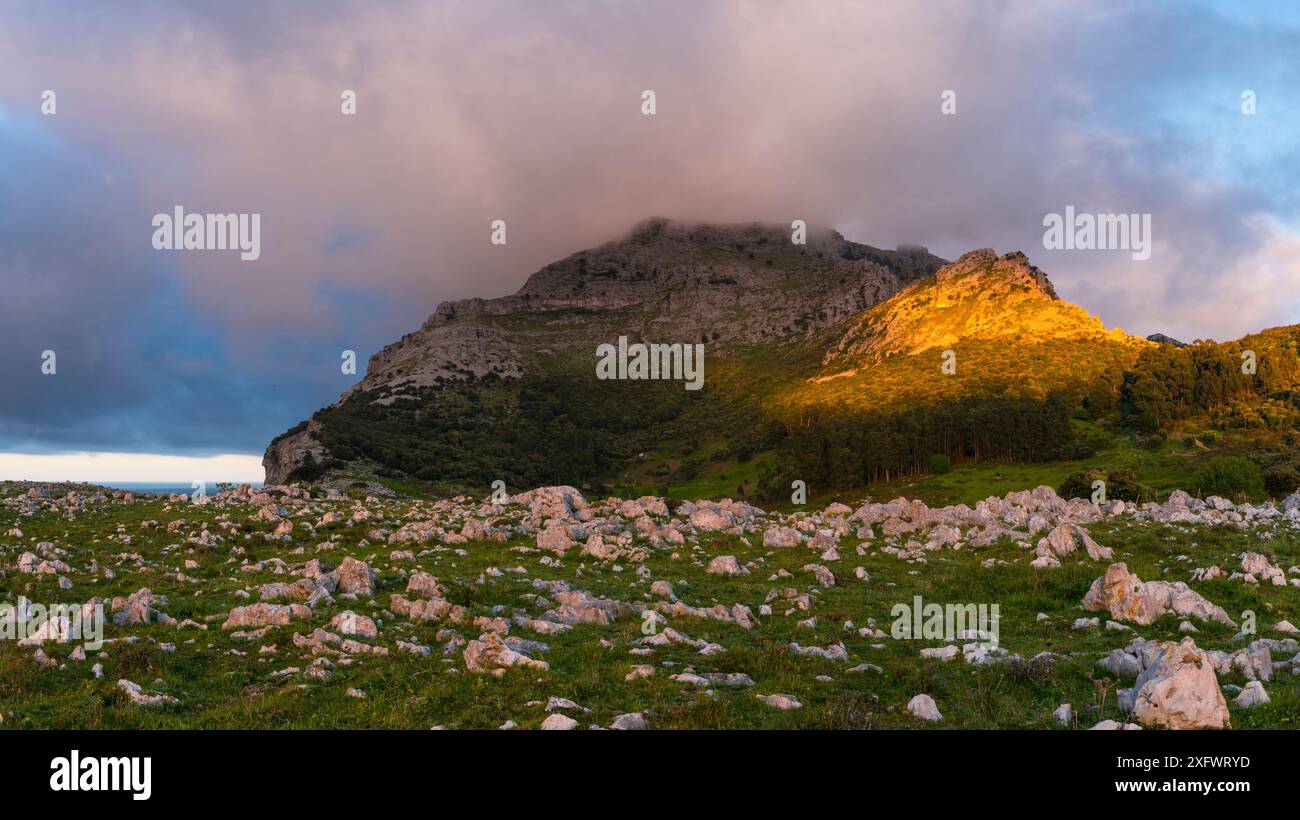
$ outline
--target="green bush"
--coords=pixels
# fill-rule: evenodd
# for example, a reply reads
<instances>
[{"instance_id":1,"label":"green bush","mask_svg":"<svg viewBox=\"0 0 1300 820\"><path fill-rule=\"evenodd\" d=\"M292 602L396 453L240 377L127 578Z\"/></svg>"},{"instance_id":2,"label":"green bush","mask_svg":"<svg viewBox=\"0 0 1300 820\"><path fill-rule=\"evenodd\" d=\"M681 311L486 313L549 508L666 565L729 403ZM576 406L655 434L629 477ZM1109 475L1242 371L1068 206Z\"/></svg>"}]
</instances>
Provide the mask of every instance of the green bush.
<instances>
[{"instance_id":1,"label":"green bush","mask_svg":"<svg viewBox=\"0 0 1300 820\"><path fill-rule=\"evenodd\" d=\"M930 456L928 462L931 472L937 475L947 473L951 468L948 457L945 455L936 453Z\"/></svg>"},{"instance_id":2,"label":"green bush","mask_svg":"<svg viewBox=\"0 0 1300 820\"><path fill-rule=\"evenodd\" d=\"M1056 492L1063 498L1078 498L1091 499L1093 492L1093 482L1099 480L1105 482L1105 496L1107 500L1140 501L1151 497L1151 490L1139 484L1134 470L1127 468L1095 468L1074 473L1067 478Z\"/></svg>"},{"instance_id":3,"label":"green bush","mask_svg":"<svg viewBox=\"0 0 1300 820\"><path fill-rule=\"evenodd\" d=\"M1159 450L1166 442L1166 436L1162 433L1158 431L1147 435L1138 435L1137 440L1138 444L1145 449L1150 450Z\"/></svg>"},{"instance_id":4,"label":"green bush","mask_svg":"<svg viewBox=\"0 0 1300 820\"><path fill-rule=\"evenodd\" d=\"M1264 488L1269 495L1275 497L1283 497L1296 492L1300 487L1300 462L1285 462L1268 467L1263 473Z\"/></svg>"},{"instance_id":5,"label":"green bush","mask_svg":"<svg viewBox=\"0 0 1300 820\"><path fill-rule=\"evenodd\" d=\"M1221 456L1213 459L1199 471L1196 478L1198 491L1205 495L1216 495L1228 498L1234 498L1240 496L1259 496L1264 494L1264 484L1259 468L1249 459L1239 456Z\"/></svg>"},{"instance_id":6,"label":"green bush","mask_svg":"<svg viewBox=\"0 0 1300 820\"><path fill-rule=\"evenodd\" d=\"M309 452L306 457L287 477L287 482L291 483L299 481L309 483L317 481L326 471L326 466L318 462L314 456Z\"/></svg>"}]
</instances>

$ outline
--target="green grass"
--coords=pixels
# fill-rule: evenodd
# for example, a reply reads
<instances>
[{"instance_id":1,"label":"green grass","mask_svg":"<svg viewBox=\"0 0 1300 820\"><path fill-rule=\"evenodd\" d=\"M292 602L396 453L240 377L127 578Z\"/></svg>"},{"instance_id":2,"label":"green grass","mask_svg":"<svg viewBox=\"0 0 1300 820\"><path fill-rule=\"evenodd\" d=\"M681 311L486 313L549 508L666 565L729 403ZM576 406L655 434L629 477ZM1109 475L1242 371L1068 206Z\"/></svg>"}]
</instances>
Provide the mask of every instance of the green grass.
<instances>
[{"instance_id":1,"label":"green grass","mask_svg":"<svg viewBox=\"0 0 1300 820\"><path fill-rule=\"evenodd\" d=\"M199 621L244 603L234 590L287 579L270 570L239 574L228 550L237 543L251 560L320 558L329 568L347 554L370 560L381 576L375 599L335 605L255 641L239 640L212 623L206 631L168 626L106 627L106 638L139 637L134 646L116 642L82 662L62 660L69 647L46 646L63 668L37 668L30 650L0 641L0 710L5 728L313 727L494 728L508 719L530 729L547 715L534 701L566 696L593 711L572 715L582 724L607 724L620 712L646 711L652 726L690 728L923 728L903 708L912 695L928 691L946 717L940 727L1055 729L1050 713L1061 702L1073 703L1081 726L1117 716L1112 692L1104 710L1096 708L1096 661L1133 634L1071 630L1084 592L1103 566L1068 560L1060 570L1032 570L1026 550L1006 540L989 547L929 553L927 564L910 564L880 553L857 556L855 538L841 540L836 586L816 593L812 610L787 616L781 603L752 630L701 618L673 617L670 627L725 646L723 654L706 658L687 647L659 648L648 658L628 654L642 623L630 616L606 626L581 626L549 639L515 628L511 633L548 642L549 671L512 671L500 679L464 672L459 650L444 657L436 637L445 624L412 624L382 615L391 594L405 589L405 574L419 568L435 574L474 615L489 615L497 605L541 612L523 596L536 593L531 579L562 579L597 595L648 602L649 581L638 582L631 563L618 574L611 567L570 553L558 568L541 565L542 553L511 551L532 541L470 543L462 547L361 545L365 529L334 524L290 542L263 541L270 524L250 522L251 508L173 507L156 502L94 507L69 521L50 511L19 519L11 509L0 508L0 532L21 526L25 537L0 539L10 571L0 578L0 591L7 600L82 602L92 596L126 595L145 585L170 599L160 610ZM700 547L650 552L645 562L653 579L668 580L680 598L693 606L747 604L756 612L771 588L810 591L814 580L802 567L818 557L806 548L769 551L724 534L704 536ZM864 638L844 629L845 620L890 630L892 607L918 594L932 602L998 604L1002 646L1027 658L1045 650L1062 654L1054 664L977 666L919 658L919 648L940 642ZM1266 549L1284 568L1300 562L1300 534L1287 530L1268 540L1232 529L1120 524L1093 526L1093 535L1143 578L1187 579L1192 568L1217 563L1232 570L1242 549ZM280 680L271 673L294 665L305 670L311 658L292 646L292 634L324 626L345 606L383 621L379 643L391 649L388 657L360 656L322 683L298 674ZM1300 591L1219 580L1192 585L1235 617L1253 608L1263 630L1283 617L1300 623ZM1233 708L1235 726L1291 727L1300 704L1292 675L1266 685L1273 703L1248 713ZM44 540L67 549L74 589L59 590L55 576L22 575L11 569L19 553ZM689 666L700 672L746 672L757 686L707 695L667 678ZM130 704L114 684L121 677L180 699L180 705L146 709ZM738 579L705 574L708 558L721 553L761 563L759 570ZM824 646L842 638L852 660L842 664L794 655L787 643ZM1231 629L1200 624L1199 646L1232 650ZM755 700L754 693L792 694L805 704L802 710L778 712ZM184 542L204 522L228 539L218 548L201 549ZM395 526L415 502L395 500L366 505ZM1135 631L1148 638L1179 639L1176 617ZM395 641L416 639L435 649L429 658L399 652ZM625 682L623 676L639 662L657 666L653 679ZM85 572L92 557L118 574L111 582ZM388 559L390 549L434 550L412 561ZM847 665L876 663L885 673L845 674ZM527 575L483 576L488 568L526 567ZM183 582L175 576L187 558L199 562ZM352 504L315 502L316 513L333 508L350 511ZM167 533L167 521L186 519L181 532ZM113 556L139 553L143 568ZM990 557L1009 562L986 570L979 564ZM871 573L869 582L852 577L855 565ZM365 701L346 696L349 686L367 692ZM89 674L95 661L106 669L102 681ZM114 537L120 525L131 538L129 546ZM477 628L457 627L466 638L478 637ZM333 540L333 549L316 553L315 545ZM795 623L816 615L814 629ZM767 580L781 569L794 577ZM150 518L164 526L141 529Z\"/></svg>"}]
</instances>

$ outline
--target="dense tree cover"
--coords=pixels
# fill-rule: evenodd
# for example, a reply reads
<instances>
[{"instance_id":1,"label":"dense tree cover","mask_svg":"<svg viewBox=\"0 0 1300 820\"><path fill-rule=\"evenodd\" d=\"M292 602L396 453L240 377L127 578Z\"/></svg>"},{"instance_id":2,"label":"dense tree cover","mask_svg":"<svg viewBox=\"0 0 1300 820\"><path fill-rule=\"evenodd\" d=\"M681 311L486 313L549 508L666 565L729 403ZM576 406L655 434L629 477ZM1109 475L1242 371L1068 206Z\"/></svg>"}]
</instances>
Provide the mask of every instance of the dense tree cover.
<instances>
[{"instance_id":1,"label":"dense tree cover","mask_svg":"<svg viewBox=\"0 0 1300 820\"><path fill-rule=\"evenodd\" d=\"M1071 440L1070 403L1055 393L1042 400L999 397L967 397L949 403L894 412L840 412L806 420L788 431L775 467L762 476L760 492L771 497L787 494L790 482L799 479L824 489L846 488L931 471L931 457L937 455L948 462L961 460L1044 461L1058 457Z\"/></svg>"},{"instance_id":2,"label":"dense tree cover","mask_svg":"<svg viewBox=\"0 0 1300 820\"><path fill-rule=\"evenodd\" d=\"M1109 368L1090 387L1086 404L1094 417L1102 417L1119 408L1126 423L1146 432L1167 429L1175 421L1208 415L1226 426L1289 427L1300 414L1300 394L1296 390L1300 370L1293 336L1277 331L1222 345L1208 341L1181 348L1162 344L1143 350L1130 370L1119 374ZM1253 362L1254 372L1244 372L1246 363Z\"/></svg>"},{"instance_id":3,"label":"dense tree cover","mask_svg":"<svg viewBox=\"0 0 1300 820\"><path fill-rule=\"evenodd\" d=\"M372 394L355 395L341 406L324 410L319 416L323 440L336 465L354 461L374 463L380 476L413 478L449 489L483 492L496 480L504 480L509 490L548 484L598 485L635 453L645 434L678 417L698 394L684 392L680 383L598 381L589 375L554 374L506 381L490 376L482 380L456 381L387 398Z\"/></svg>"},{"instance_id":4,"label":"dense tree cover","mask_svg":"<svg viewBox=\"0 0 1300 820\"><path fill-rule=\"evenodd\" d=\"M704 391L684 391L680 382L600 381L585 366L554 364L522 379L454 381L394 395L362 394L318 415L330 462L304 464L294 477L309 480L348 462L386 477L426 481L440 491L484 491L498 478L514 488L561 483L604 489L610 484L658 482L675 485L693 480L712 459L743 463L761 452L769 465L760 480L760 495L783 498L796 478L828 491L946 469L968 461L1030 462L1089 456L1086 444L1072 439L1071 413L1133 429L1156 444L1188 418L1220 427L1259 430L1278 446L1252 453L1264 488L1276 495L1295 491L1300 476L1295 428L1300 415L1300 365L1295 355L1300 329L1281 328L1230 344L1198 343L1185 348L1155 345L1128 361L1111 347L1064 342L1003 348L964 346L958 375L939 379L932 359L919 355L881 362L856 377L822 382L798 380L807 393L788 403L765 401L790 382L783 374L801 369L799 361L718 362ZM1146 491L1122 471L1106 471L1107 498L1142 499ZM1090 497L1092 476L1079 475L1069 493ZM654 466L638 479L629 478L629 467L649 458ZM1243 351L1255 352L1255 373L1242 373ZM1200 431L1201 443L1214 442Z\"/></svg>"}]
</instances>

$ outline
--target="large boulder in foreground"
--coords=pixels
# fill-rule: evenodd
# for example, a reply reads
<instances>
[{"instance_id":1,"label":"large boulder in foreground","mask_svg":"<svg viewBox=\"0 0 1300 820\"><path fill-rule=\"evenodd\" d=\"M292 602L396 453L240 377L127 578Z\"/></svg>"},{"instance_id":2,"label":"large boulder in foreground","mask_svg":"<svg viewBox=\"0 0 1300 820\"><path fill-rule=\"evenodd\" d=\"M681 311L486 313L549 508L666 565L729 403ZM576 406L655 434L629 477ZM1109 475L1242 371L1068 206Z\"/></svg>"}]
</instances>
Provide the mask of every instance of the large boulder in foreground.
<instances>
[{"instance_id":1,"label":"large boulder in foreground","mask_svg":"<svg viewBox=\"0 0 1300 820\"><path fill-rule=\"evenodd\" d=\"M1191 589L1183 582L1143 581L1134 574L1129 572L1124 562L1110 564L1103 576L1095 580L1081 603L1086 611L1107 611L1116 621L1148 625L1166 613L1218 622L1236 628L1235 624L1221 607L1216 606Z\"/></svg>"},{"instance_id":2,"label":"large boulder in foreground","mask_svg":"<svg viewBox=\"0 0 1300 820\"><path fill-rule=\"evenodd\" d=\"M1168 641L1161 644L1159 657L1139 676L1135 685L1134 715L1141 724L1178 729L1231 728L1228 708L1219 686L1212 661L1204 651L1198 648L1190 636L1178 643Z\"/></svg>"}]
</instances>

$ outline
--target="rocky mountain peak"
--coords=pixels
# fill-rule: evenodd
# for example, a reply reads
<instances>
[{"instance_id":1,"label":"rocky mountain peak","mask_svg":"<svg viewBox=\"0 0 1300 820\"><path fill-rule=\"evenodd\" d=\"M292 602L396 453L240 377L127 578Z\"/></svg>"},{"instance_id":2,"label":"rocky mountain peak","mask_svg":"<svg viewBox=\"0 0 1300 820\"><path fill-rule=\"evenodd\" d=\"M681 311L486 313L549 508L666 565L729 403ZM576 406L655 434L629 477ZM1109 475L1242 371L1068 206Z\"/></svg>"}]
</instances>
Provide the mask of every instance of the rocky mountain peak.
<instances>
[{"instance_id":1,"label":"rocky mountain peak","mask_svg":"<svg viewBox=\"0 0 1300 820\"><path fill-rule=\"evenodd\" d=\"M1156 332L1147 336L1147 340L1158 343L1171 345L1178 348L1188 347L1187 343L1161 333Z\"/></svg>"},{"instance_id":2,"label":"rocky mountain peak","mask_svg":"<svg viewBox=\"0 0 1300 820\"><path fill-rule=\"evenodd\" d=\"M1146 344L1118 329L1107 330L1100 320L1073 304L1060 300L1049 278L1020 251L1000 255L991 249L977 249L938 270L934 276L918 280L886 302L866 312L825 356L827 365L847 358L865 357L869 360L954 346L964 340L1017 339L1032 342L1061 339L1105 338L1125 343Z\"/></svg>"},{"instance_id":3,"label":"rocky mountain peak","mask_svg":"<svg viewBox=\"0 0 1300 820\"><path fill-rule=\"evenodd\" d=\"M371 356L365 377L341 396L340 404L366 393L370 402L390 405L417 390L453 381L496 376L510 380L563 362L589 361L599 345L626 336L635 341L707 344L710 357L725 356L740 347L809 337L827 327L848 321L920 278L932 276L946 262L918 246L887 251L847 240L834 230L809 226L804 244L793 244L790 226L761 223L725 224L684 223L657 217L641 221L620 238L552 262L533 273L513 296L466 299L441 303L422 327ZM308 428L273 443L264 460L270 481L282 480L310 453L319 460L317 440Z\"/></svg>"},{"instance_id":4,"label":"rocky mountain peak","mask_svg":"<svg viewBox=\"0 0 1300 820\"><path fill-rule=\"evenodd\" d=\"M677 342L756 343L792 335L804 335L850 317L885 299L913 280L933 273L945 262L921 247L887 251L846 240L832 229L808 228L806 245L792 245L789 227L762 223L698 224L654 218L639 222L623 237L550 263L531 275L514 295L493 299L474 298L441 303L421 328L371 357L365 379L346 394L388 386L429 386L441 379L523 375L534 352L590 351L599 342L622 335Z\"/></svg>"},{"instance_id":5,"label":"rocky mountain peak","mask_svg":"<svg viewBox=\"0 0 1300 820\"><path fill-rule=\"evenodd\" d=\"M699 281L709 284L761 285L776 271L803 268L808 272L838 272L838 267L815 265L814 260L873 263L896 274L903 283L932 272L944 262L921 247L888 252L848 240L834 230L812 226L807 229L805 245L792 245L790 226L758 222L729 224L679 222L656 216L636 224L624 237L550 263L530 276L515 295L537 306L576 299L593 300L636 301L649 294Z\"/></svg>"},{"instance_id":6,"label":"rocky mountain peak","mask_svg":"<svg viewBox=\"0 0 1300 820\"><path fill-rule=\"evenodd\" d=\"M1053 300L1059 299L1054 287L1044 272L1030 263L1028 258L1022 251L1013 251L999 257L993 249L984 248L968 252L951 264L944 267L936 275L936 284L939 288L956 286L961 280L974 279L964 282L960 287L981 289L996 294L1008 287L1025 287L1034 289Z\"/></svg>"}]
</instances>

